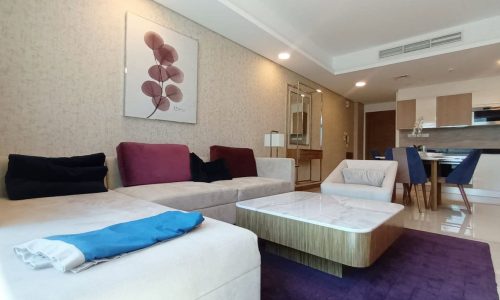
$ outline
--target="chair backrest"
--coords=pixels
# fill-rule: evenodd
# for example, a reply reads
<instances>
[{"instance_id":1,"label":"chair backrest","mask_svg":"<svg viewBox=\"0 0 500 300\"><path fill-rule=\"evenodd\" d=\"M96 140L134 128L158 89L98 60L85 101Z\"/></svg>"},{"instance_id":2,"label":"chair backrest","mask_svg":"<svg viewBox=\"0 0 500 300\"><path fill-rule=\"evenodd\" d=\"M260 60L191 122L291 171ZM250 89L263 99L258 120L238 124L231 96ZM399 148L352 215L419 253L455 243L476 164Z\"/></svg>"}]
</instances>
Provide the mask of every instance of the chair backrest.
<instances>
[{"instance_id":1,"label":"chair backrest","mask_svg":"<svg viewBox=\"0 0 500 300\"><path fill-rule=\"evenodd\" d=\"M405 148L394 148L392 149L387 149L385 155L386 155L386 159L398 161L398 168L395 181L398 183L410 183L410 179L406 150Z\"/></svg>"},{"instance_id":2,"label":"chair backrest","mask_svg":"<svg viewBox=\"0 0 500 300\"><path fill-rule=\"evenodd\" d=\"M427 182L427 176L424 168L423 163L418 153L417 149L410 147L405 148L395 148L386 150L386 160L389 156L393 160L398 161L398 170L396 178L396 182L400 183L404 183L421 184Z\"/></svg>"},{"instance_id":3,"label":"chair backrest","mask_svg":"<svg viewBox=\"0 0 500 300\"><path fill-rule=\"evenodd\" d=\"M393 154L392 150L394 149L391 148L387 148L384 153L385 159L388 160L393 160Z\"/></svg>"},{"instance_id":4,"label":"chair backrest","mask_svg":"<svg viewBox=\"0 0 500 300\"><path fill-rule=\"evenodd\" d=\"M471 180L476 167L481 155L481 150L476 149L471 151L465 159L450 173L446 179L446 183L463 184L468 184Z\"/></svg>"},{"instance_id":5,"label":"chair backrest","mask_svg":"<svg viewBox=\"0 0 500 300\"><path fill-rule=\"evenodd\" d=\"M423 163L418 152L416 148L412 147L407 147L406 150L409 168L410 178L410 183L415 184L422 184L427 182L427 177Z\"/></svg>"}]
</instances>

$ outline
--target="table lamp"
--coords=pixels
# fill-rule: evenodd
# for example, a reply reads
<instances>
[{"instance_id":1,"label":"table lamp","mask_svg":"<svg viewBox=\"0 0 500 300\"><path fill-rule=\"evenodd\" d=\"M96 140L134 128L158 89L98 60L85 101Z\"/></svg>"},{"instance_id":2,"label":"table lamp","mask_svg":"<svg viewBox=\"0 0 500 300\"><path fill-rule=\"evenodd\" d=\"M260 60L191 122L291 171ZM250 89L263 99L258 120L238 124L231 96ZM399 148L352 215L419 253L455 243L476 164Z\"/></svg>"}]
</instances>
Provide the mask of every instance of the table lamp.
<instances>
[{"instance_id":1,"label":"table lamp","mask_svg":"<svg viewBox=\"0 0 500 300\"><path fill-rule=\"evenodd\" d=\"M264 146L266 147L270 147L270 157L272 157L272 153L273 147L276 147L276 157L278 157L278 147L284 147L284 134L282 134L275 130L273 130L269 133L264 135Z\"/></svg>"}]
</instances>

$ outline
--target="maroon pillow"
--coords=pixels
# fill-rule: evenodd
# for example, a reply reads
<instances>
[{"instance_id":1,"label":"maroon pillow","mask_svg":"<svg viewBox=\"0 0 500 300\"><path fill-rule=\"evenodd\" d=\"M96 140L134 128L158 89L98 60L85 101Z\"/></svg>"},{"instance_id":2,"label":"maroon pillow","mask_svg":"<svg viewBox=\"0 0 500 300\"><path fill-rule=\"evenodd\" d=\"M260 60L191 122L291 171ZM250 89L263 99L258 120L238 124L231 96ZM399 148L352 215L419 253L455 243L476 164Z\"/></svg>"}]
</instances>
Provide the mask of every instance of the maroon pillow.
<instances>
[{"instance_id":1,"label":"maroon pillow","mask_svg":"<svg viewBox=\"0 0 500 300\"><path fill-rule=\"evenodd\" d=\"M116 147L118 165L123 186L127 186L185 181L191 180L189 148L185 145L171 144L150 144L127 142L122 142Z\"/></svg>"},{"instance_id":2,"label":"maroon pillow","mask_svg":"<svg viewBox=\"0 0 500 300\"><path fill-rule=\"evenodd\" d=\"M257 176L257 172L256 163L254 155L253 150L248 148L241 148L227 147L214 145L210 147L210 160L213 161L219 159L224 159L226 166L230 173L232 178L240 177Z\"/></svg>"}]
</instances>

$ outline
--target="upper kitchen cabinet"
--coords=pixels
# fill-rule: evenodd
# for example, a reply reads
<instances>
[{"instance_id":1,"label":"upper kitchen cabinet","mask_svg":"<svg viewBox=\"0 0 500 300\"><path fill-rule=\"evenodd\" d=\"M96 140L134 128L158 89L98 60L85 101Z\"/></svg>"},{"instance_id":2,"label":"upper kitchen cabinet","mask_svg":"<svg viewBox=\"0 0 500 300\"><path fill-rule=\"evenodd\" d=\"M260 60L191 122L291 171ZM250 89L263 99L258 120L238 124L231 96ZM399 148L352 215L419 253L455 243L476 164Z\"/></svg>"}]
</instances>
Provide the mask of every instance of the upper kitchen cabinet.
<instances>
[{"instance_id":1,"label":"upper kitchen cabinet","mask_svg":"<svg viewBox=\"0 0 500 300\"><path fill-rule=\"evenodd\" d=\"M467 93L465 94L452 95L444 96L440 96L436 98L436 123L437 127L452 126L464 126L472 124L472 93Z\"/></svg>"},{"instance_id":2,"label":"upper kitchen cabinet","mask_svg":"<svg viewBox=\"0 0 500 300\"><path fill-rule=\"evenodd\" d=\"M396 129L411 129L414 127L416 119L416 101L415 99L409 100L397 101L396 114Z\"/></svg>"}]
</instances>

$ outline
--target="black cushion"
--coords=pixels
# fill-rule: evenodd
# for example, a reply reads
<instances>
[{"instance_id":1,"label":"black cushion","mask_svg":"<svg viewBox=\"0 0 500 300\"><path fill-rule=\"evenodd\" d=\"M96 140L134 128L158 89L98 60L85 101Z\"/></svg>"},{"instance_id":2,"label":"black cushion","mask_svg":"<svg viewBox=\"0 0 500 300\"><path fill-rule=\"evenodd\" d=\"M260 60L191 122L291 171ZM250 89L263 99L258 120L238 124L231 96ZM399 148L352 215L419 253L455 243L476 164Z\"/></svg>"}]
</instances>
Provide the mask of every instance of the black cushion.
<instances>
[{"instance_id":1,"label":"black cushion","mask_svg":"<svg viewBox=\"0 0 500 300\"><path fill-rule=\"evenodd\" d=\"M106 192L107 190L102 180L100 181L63 182L57 182L34 180L29 180L21 178L12 178L7 185L7 192L10 200L20 200L34 198L58 196L92 193Z\"/></svg>"},{"instance_id":2,"label":"black cushion","mask_svg":"<svg viewBox=\"0 0 500 300\"><path fill-rule=\"evenodd\" d=\"M104 153L97 153L89 155L68 157L48 157L32 156L16 154L9 154L9 161L13 161L40 162L40 161L49 162L57 165L69 167L82 167L99 166L103 166L105 162L106 157Z\"/></svg>"},{"instance_id":3,"label":"black cushion","mask_svg":"<svg viewBox=\"0 0 500 300\"><path fill-rule=\"evenodd\" d=\"M190 153L190 165L191 169L192 181L199 182L211 182L219 180L228 180L232 179L223 159L220 159L213 161L205 163L194 153Z\"/></svg>"},{"instance_id":4,"label":"black cushion","mask_svg":"<svg viewBox=\"0 0 500 300\"><path fill-rule=\"evenodd\" d=\"M17 200L32 198L78 194L100 192L108 191L104 184L104 179L107 173L107 167L104 166L105 156L103 153L98 153L84 156L51 158L13 154L9 155L9 160L7 173L5 179L7 193L10 199Z\"/></svg>"}]
</instances>

